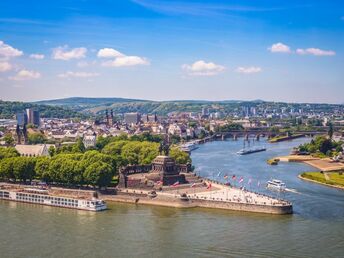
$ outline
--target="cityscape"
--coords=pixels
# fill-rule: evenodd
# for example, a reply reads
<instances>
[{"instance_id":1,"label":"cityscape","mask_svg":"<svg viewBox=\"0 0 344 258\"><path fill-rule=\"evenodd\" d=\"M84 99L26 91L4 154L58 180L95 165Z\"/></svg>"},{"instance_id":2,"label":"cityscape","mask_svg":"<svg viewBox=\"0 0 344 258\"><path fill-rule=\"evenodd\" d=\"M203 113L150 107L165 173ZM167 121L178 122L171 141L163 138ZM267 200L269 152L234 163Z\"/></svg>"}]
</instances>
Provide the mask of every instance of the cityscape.
<instances>
[{"instance_id":1,"label":"cityscape","mask_svg":"<svg viewBox=\"0 0 344 258\"><path fill-rule=\"evenodd\" d=\"M0 5L0 222L4 233L0 238L1 257L322 257L341 257L344 251L344 78L341 70L343 66L344 5L339 1L274 2L226 1L194 1L134 0L97 2L92 0L53 3L4 0Z\"/></svg>"}]
</instances>

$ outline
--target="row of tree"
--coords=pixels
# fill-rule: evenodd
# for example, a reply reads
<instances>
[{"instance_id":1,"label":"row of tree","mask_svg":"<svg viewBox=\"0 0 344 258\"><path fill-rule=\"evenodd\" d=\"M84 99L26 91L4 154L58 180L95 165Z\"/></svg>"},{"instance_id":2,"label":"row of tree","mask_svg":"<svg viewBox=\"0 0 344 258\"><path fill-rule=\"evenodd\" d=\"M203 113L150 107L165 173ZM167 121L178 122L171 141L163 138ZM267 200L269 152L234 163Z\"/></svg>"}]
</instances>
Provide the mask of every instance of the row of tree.
<instances>
[{"instance_id":1,"label":"row of tree","mask_svg":"<svg viewBox=\"0 0 344 258\"><path fill-rule=\"evenodd\" d=\"M0 160L0 177L2 180L21 181L25 182L35 179L41 180L48 183L70 186L79 186L88 185L101 187L109 185L112 179L117 173L117 166L115 161L111 156L94 151L89 151L82 154L58 154L53 157L8 157Z\"/></svg>"},{"instance_id":2,"label":"row of tree","mask_svg":"<svg viewBox=\"0 0 344 258\"><path fill-rule=\"evenodd\" d=\"M310 142L299 146L299 150L308 152L312 154L318 153L321 154L328 156L332 156L338 153L339 152L343 151L342 144L343 146L343 142L339 141L339 142L333 140L329 137L323 136L318 136Z\"/></svg>"}]
</instances>

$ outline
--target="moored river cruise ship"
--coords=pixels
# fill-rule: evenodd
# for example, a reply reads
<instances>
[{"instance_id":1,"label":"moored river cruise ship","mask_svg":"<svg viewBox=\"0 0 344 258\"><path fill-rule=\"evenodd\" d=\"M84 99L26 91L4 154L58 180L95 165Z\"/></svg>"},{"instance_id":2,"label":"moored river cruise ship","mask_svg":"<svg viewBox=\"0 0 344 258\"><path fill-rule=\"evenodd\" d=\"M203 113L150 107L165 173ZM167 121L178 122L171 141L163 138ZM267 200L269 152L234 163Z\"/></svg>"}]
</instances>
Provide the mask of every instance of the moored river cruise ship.
<instances>
[{"instance_id":1,"label":"moored river cruise ship","mask_svg":"<svg viewBox=\"0 0 344 258\"><path fill-rule=\"evenodd\" d=\"M37 204L66 208L70 208L91 211L101 211L107 209L106 203L102 200L95 198L74 198L72 197L51 195L47 189L27 188L16 188L8 189L0 188L0 198L5 200L21 202Z\"/></svg>"}]
</instances>

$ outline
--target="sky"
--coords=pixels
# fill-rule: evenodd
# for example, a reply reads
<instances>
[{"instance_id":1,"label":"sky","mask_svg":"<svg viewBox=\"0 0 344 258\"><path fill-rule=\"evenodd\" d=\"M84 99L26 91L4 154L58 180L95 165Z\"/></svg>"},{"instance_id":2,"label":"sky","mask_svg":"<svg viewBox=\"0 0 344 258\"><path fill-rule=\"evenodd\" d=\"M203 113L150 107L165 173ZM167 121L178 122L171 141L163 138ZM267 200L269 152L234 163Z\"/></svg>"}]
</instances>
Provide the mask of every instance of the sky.
<instances>
[{"instance_id":1,"label":"sky","mask_svg":"<svg viewBox=\"0 0 344 258\"><path fill-rule=\"evenodd\" d=\"M61 0L57 1L35 0L0 0L0 99L30 101L80 96L85 97L118 97L157 100L201 99L206 100L254 100L259 99L271 101L332 103L344 103L344 2L323 0L282 0L197 0Z\"/></svg>"}]
</instances>

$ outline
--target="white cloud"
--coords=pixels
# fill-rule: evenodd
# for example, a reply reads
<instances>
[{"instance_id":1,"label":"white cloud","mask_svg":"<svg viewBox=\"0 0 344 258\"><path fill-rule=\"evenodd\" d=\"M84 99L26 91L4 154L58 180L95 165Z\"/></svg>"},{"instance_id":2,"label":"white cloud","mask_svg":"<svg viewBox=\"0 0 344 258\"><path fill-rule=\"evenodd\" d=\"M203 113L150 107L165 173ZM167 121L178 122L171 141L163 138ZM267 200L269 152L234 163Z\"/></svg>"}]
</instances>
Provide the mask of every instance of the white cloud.
<instances>
[{"instance_id":1,"label":"white cloud","mask_svg":"<svg viewBox=\"0 0 344 258\"><path fill-rule=\"evenodd\" d=\"M12 47L12 46L6 44L2 41L0 41L0 57L11 58L11 57L15 57L23 55L23 51L21 51Z\"/></svg>"},{"instance_id":2,"label":"white cloud","mask_svg":"<svg viewBox=\"0 0 344 258\"><path fill-rule=\"evenodd\" d=\"M42 54L32 54L31 53L30 58L35 59L39 59L37 60L43 59L46 57Z\"/></svg>"},{"instance_id":3,"label":"white cloud","mask_svg":"<svg viewBox=\"0 0 344 258\"><path fill-rule=\"evenodd\" d=\"M236 72L241 73L247 74L258 73L262 71L262 68L260 67L256 67L252 66L250 67L238 67L236 70Z\"/></svg>"},{"instance_id":4,"label":"white cloud","mask_svg":"<svg viewBox=\"0 0 344 258\"><path fill-rule=\"evenodd\" d=\"M8 71L12 69L12 65L10 63L6 62L0 62L0 72L4 72Z\"/></svg>"},{"instance_id":5,"label":"white cloud","mask_svg":"<svg viewBox=\"0 0 344 258\"><path fill-rule=\"evenodd\" d=\"M60 60L64 60L66 61L72 59L79 59L84 58L86 57L87 49L83 47L78 48L74 48L70 50L69 51L68 46L64 46L62 47L58 47L54 49L53 50L52 58L55 59Z\"/></svg>"},{"instance_id":6,"label":"white cloud","mask_svg":"<svg viewBox=\"0 0 344 258\"><path fill-rule=\"evenodd\" d=\"M199 60L190 65L186 64L182 65L182 69L186 71L189 75L209 76L211 76L216 75L220 73L225 70L225 67L221 65L218 65L212 62L208 62L208 63L202 60Z\"/></svg>"},{"instance_id":7,"label":"white cloud","mask_svg":"<svg viewBox=\"0 0 344 258\"><path fill-rule=\"evenodd\" d=\"M103 66L110 67L121 67L130 66L145 65L149 65L150 63L146 58L137 56L128 56L112 48L103 48L98 51L97 56L100 58L112 58L112 60L106 61L102 63Z\"/></svg>"},{"instance_id":8,"label":"white cloud","mask_svg":"<svg viewBox=\"0 0 344 258\"><path fill-rule=\"evenodd\" d=\"M100 58L114 58L121 57L125 56L125 55L118 51L112 48L103 48L98 51L97 56Z\"/></svg>"},{"instance_id":9,"label":"white cloud","mask_svg":"<svg viewBox=\"0 0 344 258\"><path fill-rule=\"evenodd\" d=\"M26 70L25 69L20 71L13 77L11 77L8 79L19 81L26 80L37 79L41 77L41 74L39 72Z\"/></svg>"},{"instance_id":10,"label":"white cloud","mask_svg":"<svg viewBox=\"0 0 344 258\"><path fill-rule=\"evenodd\" d=\"M337 54L334 51L330 50L323 50L316 48L309 48L307 49L297 49L296 52L297 54L302 55L307 55L324 56L333 56Z\"/></svg>"},{"instance_id":11,"label":"white cloud","mask_svg":"<svg viewBox=\"0 0 344 258\"><path fill-rule=\"evenodd\" d=\"M269 48L267 49L269 50L273 53L291 53L291 51L290 47L284 44L279 42L274 44Z\"/></svg>"},{"instance_id":12,"label":"white cloud","mask_svg":"<svg viewBox=\"0 0 344 258\"><path fill-rule=\"evenodd\" d=\"M69 71L65 73L63 73L58 75L58 77L63 78L70 78L74 77L79 78L86 78L95 77L100 75L99 73L95 73L81 72L75 72Z\"/></svg>"},{"instance_id":13,"label":"white cloud","mask_svg":"<svg viewBox=\"0 0 344 258\"><path fill-rule=\"evenodd\" d=\"M147 59L142 57L136 56L121 56L114 59L115 60L107 61L102 63L103 66L112 67L123 67L128 66L145 65L149 65L150 63Z\"/></svg>"}]
</instances>

